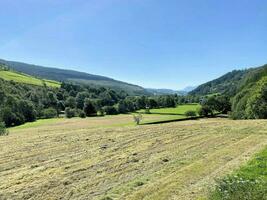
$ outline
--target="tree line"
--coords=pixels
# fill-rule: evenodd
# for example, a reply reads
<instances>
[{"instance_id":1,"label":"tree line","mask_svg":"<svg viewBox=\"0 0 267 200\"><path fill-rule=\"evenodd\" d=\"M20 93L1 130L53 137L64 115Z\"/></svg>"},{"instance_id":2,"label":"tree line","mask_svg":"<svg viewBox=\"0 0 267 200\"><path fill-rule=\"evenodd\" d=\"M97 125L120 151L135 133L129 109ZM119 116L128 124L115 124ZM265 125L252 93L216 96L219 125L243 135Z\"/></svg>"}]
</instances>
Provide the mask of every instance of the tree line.
<instances>
[{"instance_id":1,"label":"tree line","mask_svg":"<svg viewBox=\"0 0 267 200\"><path fill-rule=\"evenodd\" d=\"M133 112L140 109L151 108L174 107L178 104L191 103L199 99L189 96L168 95L160 96L129 96L126 92L122 91L118 92L107 88L102 87L98 88L86 85L82 85L69 83L62 83L60 88L54 88L29 85L0 79L0 122L4 122L7 127L19 125L28 122L32 122L37 119L54 118L64 114L67 118L76 117L85 117L101 115L112 115Z\"/></svg>"}]
</instances>

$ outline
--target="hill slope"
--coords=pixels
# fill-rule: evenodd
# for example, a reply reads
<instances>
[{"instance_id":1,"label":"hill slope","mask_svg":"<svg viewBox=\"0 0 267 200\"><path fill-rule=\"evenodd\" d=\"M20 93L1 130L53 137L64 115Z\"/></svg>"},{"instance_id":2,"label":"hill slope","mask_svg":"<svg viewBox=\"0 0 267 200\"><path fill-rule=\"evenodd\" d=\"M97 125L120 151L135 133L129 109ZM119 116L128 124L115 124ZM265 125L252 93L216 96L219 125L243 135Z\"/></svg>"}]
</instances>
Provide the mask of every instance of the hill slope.
<instances>
[{"instance_id":1,"label":"hill slope","mask_svg":"<svg viewBox=\"0 0 267 200\"><path fill-rule=\"evenodd\" d=\"M235 94L237 90L237 88L240 82L249 72L253 70L254 69L249 69L245 70L235 70L226 74L222 76L217 79L210 81L199 86L188 94L195 95L206 95L216 93L227 93L231 95Z\"/></svg>"},{"instance_id":2,"label":"hill slope","mask_svg":"<svg viewBox=\"0 0 267 200\"><path fill-rule=\"evenodd\" d=\"M232 111L231 116L235 119L258 119L267 118L267 65L265 65L257 68L253 68L245 70L236 70L229 73L219 78L204 84L200 86L194 90L189 94L194 95L206 95L214 93L220 93L225 94L231 97L232 105Z\"/></svg>"},{"instance_id":3,"label":"hill slope","mask_svg":"<svg viewBox=\"0 0 267 200\"><path fill-rule=\"evenodd\" d=\"M17 71L37 77L40 77L44 79L50 79L54 80L59 81L73 82L83 84L89 84L97 86L107 87L111 88L115 90L123 90L132 95L136 95L147 94L147 91L143 88L139 86L119 81L107 77L80 72L72 70L69 70L54 68L45 67L36 65L28 64L20 62L8 61L0 59L0 63L2 63Z\"/></svg>"},{"instance_id":4,"label":"hill slope","mask_svg":"<svg viewBox=\"0 0 267 200\"><path fill-rule=\"evenodd\" d=\"M60 87L60 83L59 82L45 79L42 79L36 78L32 76L22 73L16 72L17 71L7 70L4 68L6 67L0 64L0 78L1 78L8 81L13 81L15 82L28 84L32 85L43 86L45 85L49 87L54 87L58 88Z\"/></svg>"}]
</instances>

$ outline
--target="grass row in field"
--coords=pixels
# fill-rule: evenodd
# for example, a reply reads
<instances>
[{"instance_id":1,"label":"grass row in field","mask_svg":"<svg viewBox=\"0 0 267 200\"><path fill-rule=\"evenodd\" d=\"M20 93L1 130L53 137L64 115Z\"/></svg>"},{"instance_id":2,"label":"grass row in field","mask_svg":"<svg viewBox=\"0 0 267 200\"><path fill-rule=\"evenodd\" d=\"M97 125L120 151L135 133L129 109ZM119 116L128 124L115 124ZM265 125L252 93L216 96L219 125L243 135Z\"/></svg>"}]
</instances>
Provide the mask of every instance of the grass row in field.
<instances>
[{"instance_id":1,"label":"grass row in field","mask_svg":"<svg viewBox=\"0 0 267 200\"><path fill-rule=\"evenodd\" d=\"M16 72L12 71L0 70L0 78L5 79L3 80L11 81L28 84L32 85L43 86L44 86L45 83L48 87L60 87L60 83L56 81L43 79L39 79L26 74Z\"/></svg>"},{"instance_id":2,"label":"grass row in field","mask_svg":"<svg viewBox=\"0 0 267 200\"><path fill-rule=\"evenodd\" d=\"M234 200L245 199L256 200L260 199L265 200L267 199L267 147L263 151L258 154L246 165L242 167L235 173L222 179L217 181L216 189L210 194L209 199L214 200Z\"/></svg>"}]
</instances>

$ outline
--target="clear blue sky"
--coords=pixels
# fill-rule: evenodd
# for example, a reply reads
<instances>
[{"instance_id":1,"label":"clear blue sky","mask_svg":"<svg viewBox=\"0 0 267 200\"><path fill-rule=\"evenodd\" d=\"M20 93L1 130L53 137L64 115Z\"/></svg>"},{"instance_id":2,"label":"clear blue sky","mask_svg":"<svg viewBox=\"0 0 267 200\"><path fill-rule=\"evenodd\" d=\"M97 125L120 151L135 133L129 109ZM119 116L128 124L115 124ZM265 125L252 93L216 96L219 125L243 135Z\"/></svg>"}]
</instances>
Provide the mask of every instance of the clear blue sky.
<instances>
[{"instance_id":1,"label":"clear blue sky","mask_svg":"<svg viewBox=\"0 0 267 200\"><path fill-rule=\"evenodd\" d=\"M231 70L261 65L267 63L267 0L128 0L0 0L0 58L37 64L54 67L73 69L90 73L103 75L140 85L146 87L179 89L189 85L197 85L217 77Z\"/></svg>"}]
</instances>

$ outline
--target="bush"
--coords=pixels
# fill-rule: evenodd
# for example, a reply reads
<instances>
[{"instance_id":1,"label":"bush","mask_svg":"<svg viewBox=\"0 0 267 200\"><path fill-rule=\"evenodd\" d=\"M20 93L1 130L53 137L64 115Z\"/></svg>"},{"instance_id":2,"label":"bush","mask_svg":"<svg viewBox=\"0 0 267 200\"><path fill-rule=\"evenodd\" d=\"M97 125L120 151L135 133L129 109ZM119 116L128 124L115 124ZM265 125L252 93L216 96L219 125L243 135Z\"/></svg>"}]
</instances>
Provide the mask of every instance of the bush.
<instances>
[{"instance_id":1,"label":"bush","mask_svg":"<svg viewBox=\"0 0 267 200\"><path fill-rule=\"evenodd\" d=\"M107 115L114 115L118 114L117 109L113 106L105 106L104 105L103 110Z\"/></svg>"},{"instance_id":2,"label":"bush","mask_svg":"<svg viewBox=\"0 0 267 200\"><path fill-rule=\"evenodd\" d=\"M2 110L2 119L6 126L9 127L23 124L24 122L25 124L25 120L23 115L19 113L16 113L12 112L12 110L8 107L7 107Z\"/></svg>"},{"instance_id":3,"label":"bush","mask_svg":"<svg viewBox=\"0 0 267 200\"><path fill-rule=\"evenodd\" d=\"M65 116L66 118L70 118L75 117L75 113L76 115L75 109L73 109L69 107L68 106L65 110Z\"/></svg>"},{"instance_id":4,"label":"bush","mask_svg":"<svg viewBox=\"0 0 267 200\"><path fill-rule=\"evenodd\" d=\"M86 100L85 98L84 107L83 109L87 117L88 116L96 115L97 113L96 109L92 101L88 98Z\"/></svg>"},{"instance_id":5,"label":"bush","mask_svg":"<svg viewBox=\"0 0 267 200\"><path fill-rule=\"evenodd\" d=\"M8 131L7 130L4 122L0 122L0 136L8 135Z\"/></svg>"},{"instance_id":6,"label":"bush","mask_svg":"<svg viewBox=\"0 0 267 200\"><path fill-rule=\"evenodd\" d=\"M139 115L133 115L134 121L137 125L139 125L142 119L143 118L141 114L137 114Z\"/></svg>"},{"instance_id":7,"label":"bush","mask_svg":"<svg viewBox=\"0 0 267 200\"><path fill-rule=\"evenodd\" d=\"M49 118L53 118L57 117L57 111L53 108L46 108L48 109L44 109L42 113L42 118L49 119Z\"/></svg>"},{"instance_id":8,"label":"bush","mask_svg":"<svg viewBox=\"0 0 267 200\"><path fill-rule=\"evenodd\" d=\"M203 105L198 111L199 116L203 116L208 117L209 116L213 116L213 114L212 110L209 106Z\"/></svg>"},{"instance_id":9,"label":"bush","mask_svg":"<svg viewBox=\"0 0 267 200\"><path fill-rule=\"evenodd\" d=\"M262 180L252 180L243 178L241 177L233 176L231 177L227 177L221 180L218 180L214 191L210 194L209 199L214 200L225 200L246 199L253 200L266 199L265 196L267 192L267 182Z\"/></svg>"},{"instance_id":10,"label":"bush","mask_svg":"<svg viewBox=\"0 0 267 200\"><path fill-rule=\"evenodd\" d=\"M84 111L79 109L77 112L78 112L78 116L81 118L86 118L86 115Z\"/></svg>"},{"instance_id":11,"label":"bush","mask_svg":"<svg viewBox=\"0 0 267 200\"><path fill-rule=\"evenodd\" d=\"M186 111L185 114L187 117L195 117L197 115L196 112L197 111L190 110L188 111Z\"/></svg>"}]
</instances>

